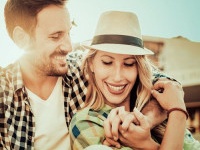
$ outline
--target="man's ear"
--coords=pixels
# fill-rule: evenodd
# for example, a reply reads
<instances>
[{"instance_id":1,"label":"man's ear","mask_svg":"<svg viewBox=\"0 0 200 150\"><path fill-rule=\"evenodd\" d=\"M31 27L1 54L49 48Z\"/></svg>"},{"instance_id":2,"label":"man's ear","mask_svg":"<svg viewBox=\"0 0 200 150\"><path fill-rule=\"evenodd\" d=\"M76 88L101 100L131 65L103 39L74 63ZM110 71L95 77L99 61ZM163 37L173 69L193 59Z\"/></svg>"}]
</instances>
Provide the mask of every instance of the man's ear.
<instances>
[{"instance_id":1,"label":"man's ear","mask_svg":"<svg viewBox=\"0 0 200 150\"><path fill-rule=\"evenodd\" d=\"M24 48L28 47L29 42L30 38L29 34L25 31L23 30L24 29L18 26L16 26L13 31L13 39L16 44L22 49L26 49Z\"/></svg>"}]
</instances>

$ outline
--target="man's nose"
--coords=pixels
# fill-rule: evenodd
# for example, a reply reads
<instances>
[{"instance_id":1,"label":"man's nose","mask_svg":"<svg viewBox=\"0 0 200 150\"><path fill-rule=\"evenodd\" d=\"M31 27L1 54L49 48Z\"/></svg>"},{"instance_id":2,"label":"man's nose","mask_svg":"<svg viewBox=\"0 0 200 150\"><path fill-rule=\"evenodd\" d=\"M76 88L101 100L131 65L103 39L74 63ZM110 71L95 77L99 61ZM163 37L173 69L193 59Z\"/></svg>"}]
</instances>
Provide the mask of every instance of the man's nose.
<instances>
[{"instance_id":1,"label":"man's nose","mask_svg":"<svg viewBox=\"0 0 200 150\"><path fill-rule=\"evenodd\" d=\"M61 50L67 52L71 52L72 50L72 45L71 40L69 35L66 35L61 42L60 47Z\"/></svg>"}]
</instances>

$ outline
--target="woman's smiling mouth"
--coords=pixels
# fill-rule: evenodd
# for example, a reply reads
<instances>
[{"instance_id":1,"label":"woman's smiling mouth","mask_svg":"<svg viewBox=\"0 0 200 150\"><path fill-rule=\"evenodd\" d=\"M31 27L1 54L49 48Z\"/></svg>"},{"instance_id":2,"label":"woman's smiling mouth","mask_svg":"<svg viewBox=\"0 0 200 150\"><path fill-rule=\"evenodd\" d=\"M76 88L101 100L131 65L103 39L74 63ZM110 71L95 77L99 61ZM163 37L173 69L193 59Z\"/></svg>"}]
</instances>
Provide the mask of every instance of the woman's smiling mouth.
<instances>
[{"instance_id":1,"label":"woman's smiling mouth","mask_svg":"<svg viewBox=\"0 0 200 150\"><path fill-rule=\"evenodd\" d=\"M124 85L112 85L108 83L106 83L107 87L109 92L113 94L119 94L123 93L126 86L126 84Z\"/></svg>"}]
</instances>

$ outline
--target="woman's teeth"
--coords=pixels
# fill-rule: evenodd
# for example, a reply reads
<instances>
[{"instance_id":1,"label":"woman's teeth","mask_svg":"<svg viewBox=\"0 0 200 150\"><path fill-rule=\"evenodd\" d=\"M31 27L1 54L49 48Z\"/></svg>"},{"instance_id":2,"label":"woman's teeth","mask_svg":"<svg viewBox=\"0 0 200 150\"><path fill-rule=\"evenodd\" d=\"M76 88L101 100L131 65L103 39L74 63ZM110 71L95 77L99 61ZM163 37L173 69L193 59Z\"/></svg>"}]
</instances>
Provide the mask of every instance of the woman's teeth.
<instances>
[{"instance_id":1,"label":"woman's teeth","mask_svg":"<svg viewBox=\"0 0 200 150\"><path fill-rule=\"evenodd\" d=\"M120 86L113 86L108 84L108 87L113 90L116 91L118 91L122 90L125 86L126 85Z\"/></svg>"}]
</instances>

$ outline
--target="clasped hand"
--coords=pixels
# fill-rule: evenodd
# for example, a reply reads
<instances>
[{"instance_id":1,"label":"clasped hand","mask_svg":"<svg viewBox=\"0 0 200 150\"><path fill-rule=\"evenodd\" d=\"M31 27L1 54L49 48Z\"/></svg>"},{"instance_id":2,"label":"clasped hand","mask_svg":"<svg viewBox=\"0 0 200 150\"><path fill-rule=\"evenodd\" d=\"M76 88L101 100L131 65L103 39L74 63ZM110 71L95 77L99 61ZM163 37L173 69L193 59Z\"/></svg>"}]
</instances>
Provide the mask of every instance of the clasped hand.
<instances>
[{"instance_id":1,"label":"clasped hand","mask_svg":"<svg viewBox=\"0 0 200 150\"><path fill-rule=\"evenodd\" d=\"M103 144L109 146L113 146L119 148L121 147L121 143L123 143L123 146L127 146L131 148L141 148L146 144L150 142L152 142L150 130L151 129L150 124L148 121L147 117L145 116L135 108L133 112L126 112L123 106L114 109L111 111L108 117L104 122L104 127L106 139L105 139ZM141 145L140 141L141 142L142 140L143 144Z\"/></svg>"}]
</instances>

